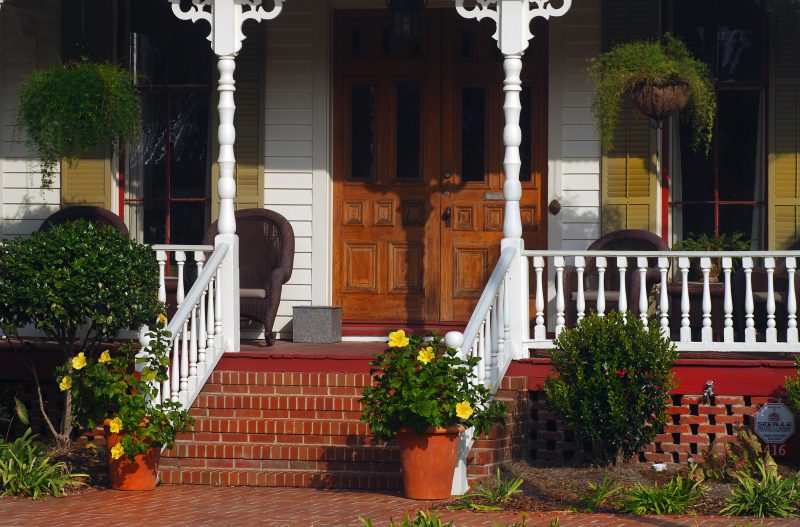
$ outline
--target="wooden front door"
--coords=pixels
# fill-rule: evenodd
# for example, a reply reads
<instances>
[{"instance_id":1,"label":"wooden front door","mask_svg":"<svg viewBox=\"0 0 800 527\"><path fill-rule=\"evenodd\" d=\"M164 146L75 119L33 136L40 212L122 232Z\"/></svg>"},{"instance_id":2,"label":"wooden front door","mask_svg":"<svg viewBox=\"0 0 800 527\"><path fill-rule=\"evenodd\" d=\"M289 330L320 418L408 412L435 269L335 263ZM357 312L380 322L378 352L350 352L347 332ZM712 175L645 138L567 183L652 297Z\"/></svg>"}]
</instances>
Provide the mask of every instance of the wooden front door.
<instances>
[{"instance_id":1,"label":"wooden front door","mask_svg":"<svg viewBox=\"0 0 800 527\"><path fill-rule=\"evenodd\" d=\"M503 225L503 79L502 60L487 25L461 20L452 9L430 9L425 12L424 30L418 45L399 46L393 41L388 11L338 11L335 18L334 125L334 302L342 306L346 322L394 325L459 325L467 321L497 260ZM526 247L543 248L546 244L545 214L546 120L545 49L528 50L523 76L522 219ZM547 43L540 30L537 41Z\"/></svg>"}]
</instances>

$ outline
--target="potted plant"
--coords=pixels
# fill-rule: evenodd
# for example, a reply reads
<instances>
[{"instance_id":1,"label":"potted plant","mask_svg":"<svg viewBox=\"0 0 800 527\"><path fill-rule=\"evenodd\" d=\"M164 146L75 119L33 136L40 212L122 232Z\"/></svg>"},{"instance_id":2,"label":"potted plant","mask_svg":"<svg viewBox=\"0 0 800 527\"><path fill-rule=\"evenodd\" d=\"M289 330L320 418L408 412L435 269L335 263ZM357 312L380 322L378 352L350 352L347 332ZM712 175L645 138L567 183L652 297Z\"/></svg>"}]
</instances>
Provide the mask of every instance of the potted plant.
<instances>
[{"instance_id":1,"label":"potted plant","mask_svg":"<svg viewBox=\"0 0 800 527\"><path fill-rule=\"evenodd\" d=\"M155 327L148 335L150 342L142 351L132 343L125 344L116 351L105 350L95 361L80 353L61 369L59 379L61 389L72 389L72 400L76 423L91 429L103 423L108 449L111 487L118 490L152 490L156 485L161 449L173 447L177 433L185 432L194 421L180 403L172 400L159 401L159 386L168 379L169 357L168 334L165 330L166 316L160 315Z\"/></svg>"},{"instance_id":2,"label":"potted plant","mask_svg":"<svg viewBox=\"0 0 800 527\"><path fill-rule=\"evenodd\" d=\"M385 441L397 437L400 450L405 496L414 499L441 499L449 497L457 457L458 434L466 428L474 427L476 434L488 433L493 423L502 423L506 415L505 405L491 400L492 394L489 388L474 382L478 357L461 358L457 349L446 347L437 335L427 340L417 335L406 335L402 329L389 334L388 348L372 360L370 373L374 378L374 385L364 388L362 401L363 409L362 421L368 423L372 434Z\"/></svg>"},{"instance_id":3,"label":"potted plant","mask_svg":"<svg viewBox=\"0 0 800 527\"><path fill-rule=\"evenodd\" d=\"M679 38L667 33L661 38L644 41L634 41L618 45L606 52L590 60L588 70L595 89L591 108L600 134L602 149L606 151L612 149L614 133L624 97L631 98L640 110L653 119L660 121L676 111L687 109L687 116L694 129L692 146L696 150L709 152L716 110L716 99L714 86L705 63L693 57L686 46Z\"/></svg>"},{"instance_id":4,"label":"potted plant","mask_svg":"<svg viewBox=\"0 0 800 527\"><path fill-rule=\"evenodd\" d=\"M25 79L20 89L18 123L25 133L27 142L41 162L42 188L50 188L57 165L62 158L73 166L92 149L111 147L116 148L139 135L141 120L141 104L132 73L118 66L111 64L97 64L84 60L63 65L57 64L45 69L35 72Z\"/></svg>"},{"instance_id":5,"label":"potted plant","mask_svg":"<svg viewBox=\"0 0 800 527\"><path fill-rule=\"evenodd\" d=\"M751 249L750 240L743 239L744 234L740 232L724 233L717 236L710 236L704 233L700 234L689 233L686 238L673 244L672 251L695 251L705 253L720 251L747 251ZM709 276L709 282L718 282L722 271L721 258L711 258L711 266ZM702 280L702 273L699 258L692 258L689 279L698 281ZM734 265L739 266L739 260L734 260Z\"/></svg>"}]
</instances>

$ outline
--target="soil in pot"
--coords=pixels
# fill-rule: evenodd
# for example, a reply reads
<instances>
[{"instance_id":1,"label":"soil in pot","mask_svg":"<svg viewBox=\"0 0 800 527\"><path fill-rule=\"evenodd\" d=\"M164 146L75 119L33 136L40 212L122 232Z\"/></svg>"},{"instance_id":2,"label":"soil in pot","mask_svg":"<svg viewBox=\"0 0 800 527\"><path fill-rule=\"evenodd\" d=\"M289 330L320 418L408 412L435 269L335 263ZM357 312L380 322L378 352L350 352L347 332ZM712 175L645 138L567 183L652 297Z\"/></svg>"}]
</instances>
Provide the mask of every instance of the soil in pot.
<instances>
[{"instance_id":1,"label":"soil in pot","mask_svg":"<svg viewBox=\"0 0 800 527\"><path fill-rule=\"evenodd\" d=\"M407 428L400 429L397 434L402 468L404 487L404 493L407 498L423 500L438 499L448 499L451 495L452 481L457 458L459 433L463 431L463 426L454 426L446 429L442 428L429 428L426 434L418 434Z\"/></svg>"},{"instance_id":2,"label":"soil in pot","mask_svg":"<svg viewBox=\"0 0 800 527\"><path fill-rule=\"evenodd\" d=\"M660 121L672 114L685 108L688 102L689 96L689 84L678 82L661 86L657 85L643 84L638 85L631 89L630 94L632 100L639 110L645 115L656 121Z\"/></svg>"}]
</instances>

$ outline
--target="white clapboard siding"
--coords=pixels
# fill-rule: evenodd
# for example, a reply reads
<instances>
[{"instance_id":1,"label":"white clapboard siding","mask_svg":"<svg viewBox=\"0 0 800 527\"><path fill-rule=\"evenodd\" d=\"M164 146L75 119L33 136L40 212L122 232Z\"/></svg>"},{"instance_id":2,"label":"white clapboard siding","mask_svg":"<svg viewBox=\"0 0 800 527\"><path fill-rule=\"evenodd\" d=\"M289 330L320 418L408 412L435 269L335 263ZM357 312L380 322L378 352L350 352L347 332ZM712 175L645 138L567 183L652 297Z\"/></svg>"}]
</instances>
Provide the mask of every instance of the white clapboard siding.
<instances>
[{"instance_id":1,"label":"white clapboard siding","mask_svg":"<svg viewBox=\"0 0 800 527\"><path fill-rule=\"evenodd\" d=\"M560 227L550 231L550 246L574 249L584 249L600 235L600 146L590 110L592 91L586 72L586 60L601 51L602 0L585 0L574 4L567 16L549 21L552 27L550 49L551 62L551 106L554 116L551 120L551 156L561 161L554 166L557 173L551 182L556 183L550 193L561 200L562 209L558 217Z\"/></svg>"},{"instance_id":2,"label":"white clapboard siding","mask_svg":"<svg viewBox=\"0 0 800 527\"><path fill-rule=\"evenodd\" d=\"M296 305L310 305L312 298L312 269L314 241L312 237L313 214L314 120L313 106L314 48L313 0L293 0L285 5L282 14L270 23L266 35L264 88L265 92L265 174L264 207L279 212L292 223L296 239L295 257L292 278L284 286L274 328L280 338L291 338L292 307Z\"/></svg>"},{"instance_id":3,"label":"white clapboard siding","mask_svg":"<svg viewBox=\"0 0 800 527\"><path fill-rule=\"evenodd\" d=\"M38 229L43 219L58 209L60 198L59 179L56 175L52 190L40 191L41 180L38 170L38 165L24 143L23 135L16 125L17 119L17 97L22 80L36 69L46 66L59 58L59 33L58 10L45 10L37 15L35 36L25 36L21 33L19 19L7 10L0 17L0 238L28 234Z\"/></svg>"}]
</instances>

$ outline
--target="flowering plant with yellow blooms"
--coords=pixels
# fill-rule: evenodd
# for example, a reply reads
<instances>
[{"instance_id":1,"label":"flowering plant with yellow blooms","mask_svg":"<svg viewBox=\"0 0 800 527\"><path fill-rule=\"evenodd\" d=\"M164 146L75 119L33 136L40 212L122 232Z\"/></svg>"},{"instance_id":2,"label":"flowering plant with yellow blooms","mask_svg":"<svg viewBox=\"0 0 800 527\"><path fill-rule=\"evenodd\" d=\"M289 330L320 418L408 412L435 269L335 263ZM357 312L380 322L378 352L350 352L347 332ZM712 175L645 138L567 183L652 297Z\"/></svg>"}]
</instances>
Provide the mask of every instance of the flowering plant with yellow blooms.
<instances>
[{"instance_id":1,"label":"flowering plant with yellow blooms","mask_svg":"<svg viewBox=\"0 0 800 527\"><path fill-rule=\"evenodd\" d=\"M494 423L504 423L506 409L504 405L491 399L491 391L485 386L476 384L474 369L478 361L475 357L462 358L456 349L446 347L438 334L426 339L418 335L406 334L404 330L390 332L387 349L373 358L370 372L374 379L373 385L365 388L361 402L363 409L361 420L369 424L372 434L383 439L392 439L400 428L407 427L420 435L430 428L444 428L454 425L475 428L476 434L488 433Z\"/></svg>"},{"instance_id":2,"label":"flowering plant with yellow blooms","mask_svg":"<svg viewBox=\"0 0 800 527\"><path fill-rule=\"evenodd\" d=\"M184 432L193 421L181 404L173 400L159 401L158 388L168 377L169 358L168 333L166 329L166 317L160 315L153 329L148 333L149 343L143 350L138 343L127 343L115 350L107 349L94 359L80 352L59 370L59 385L62 391L70 390L72 394L72 409L75 424L90 429L104 423L109 432L120 435L120 442L109 452L115 460L124 455L131 459L152 447L173 446L177 433Z\"/></svg>"}]
</instances>

